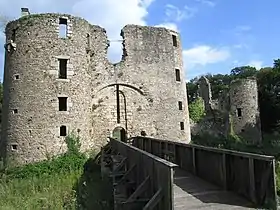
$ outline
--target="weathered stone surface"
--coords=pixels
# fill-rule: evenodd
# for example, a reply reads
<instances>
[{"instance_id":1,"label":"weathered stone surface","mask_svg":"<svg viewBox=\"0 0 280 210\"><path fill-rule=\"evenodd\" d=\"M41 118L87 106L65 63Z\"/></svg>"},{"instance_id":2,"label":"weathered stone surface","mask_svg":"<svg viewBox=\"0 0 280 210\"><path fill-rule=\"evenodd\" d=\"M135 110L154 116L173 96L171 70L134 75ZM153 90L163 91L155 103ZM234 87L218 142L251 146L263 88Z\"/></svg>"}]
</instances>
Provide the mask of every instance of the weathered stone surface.
<instances>
[{"instance_id":1,"label":"weathered stone surface","mask_svg":"<svg viewBox=\"0 0 280 210\"><path fill-rule=\"evenodd\" d=\"M255 78L249 78L247 79L243 79L232 81L230 88L229 94L230 102L230 112L232 119L232 123L233 131L237 134L243 137L250 143L260 143L262 139L261 129L259 108L258 101L258 93L257 82Z\"/></svg>"},{"instance_id":2,"label":"weathered stone surface","mask_svg":"<svg viewBox=\"0 0 280 210\"><path fill-rule=\"evenodd\" d=\"M15 42L17 46L16 51L6 52L5 59L3 116L1 148L3 157L10 156L16 161L23 164L44 159L48 156L63 153L66 149L64 138L59 135L60 127L64 124L67 128L67 132L79 130L83 151L98 148L105 143L109 132L112 136L113 129L119 126L127 129L127 133L131 136L139 135L143 130L149 136L190 142L190 133L187 98L185 83L183 76L182 51L179 34L164 28L130 25L125 26L121 32L124 39L124 55L122 61L117 64L111 64L107 59L108 40L104 29L98 26L89 24L85 19L64 14L42 14L25 16L8 24L6 28L7 43L12 37L12 33L15 28ZM126 116L124 98L120 94L120 123L117 123L116 97L115 88L116 83L122 84L120 88L126 98ZM68 58L68 66L67 79L58 79L59 63L58 58ZM68 31L66 38L59 38L58 34L59 22L60 17L67 19ZM68 111L58 111L58 99L61 95L68 97ZM175 81L175 67L180 70L181 81ZM172 43L172 33L177 36L177 48ZM178 101L183 101L183 110L179 110ZM180 127L180 122L184 122L184 131ZM19 78L15 79L16 74ZM18 112L14 113L15 108Z\"/></svg>"}]
</instances>

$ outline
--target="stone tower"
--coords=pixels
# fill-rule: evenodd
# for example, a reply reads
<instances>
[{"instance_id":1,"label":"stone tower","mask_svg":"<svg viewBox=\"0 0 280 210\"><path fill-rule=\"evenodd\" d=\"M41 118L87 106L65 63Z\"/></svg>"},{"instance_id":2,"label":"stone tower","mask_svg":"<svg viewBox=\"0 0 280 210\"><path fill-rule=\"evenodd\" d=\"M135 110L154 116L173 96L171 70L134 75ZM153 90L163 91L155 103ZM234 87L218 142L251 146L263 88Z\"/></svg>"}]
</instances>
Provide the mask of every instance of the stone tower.
<instances>
[{"instance_id":1,"label":"stone tower","mask_svg":"<svg viewBox=\"0 0 280 210\"><path fill-rule=\"evenodd\" d=\"M258 93L257 82L255 78L249 78L245 79L240 79L232 81L230 85L229 93L230 107L231 125L234 133L245 138L249 143L254 144L260 143L262 139L261 127L260 122L260 116L258 102Z\"/></svg>"},{"instance_id":2,"label":"stone tower","mask_svg":"<svg viewBox=\"0 0 280 210\"><path fill-rule=\"evenodd\" d=\"M62 153L66 150L65 137L69 132L73 131L81 137L82 151L98 148L106 143L106 137L113 134L115 129L123 129L126 136L134 136L144 133L148 136L190 142L190 131L186 88L183 76L182 48L179 34L165 28L131 25L125 26L121 32L123 39L123 56L122 61L116 64L111 64L107 59L107 49L109 45L105 30L99 26L93 25L81 18L65 14L41 14L31 15L26 15L6 25L6 45L4 77L4 94L1 147L2 155L6 160L11 159L17 163L24 164L45 159L49 155L53 156Z\"/></svg>"}]
</instances>

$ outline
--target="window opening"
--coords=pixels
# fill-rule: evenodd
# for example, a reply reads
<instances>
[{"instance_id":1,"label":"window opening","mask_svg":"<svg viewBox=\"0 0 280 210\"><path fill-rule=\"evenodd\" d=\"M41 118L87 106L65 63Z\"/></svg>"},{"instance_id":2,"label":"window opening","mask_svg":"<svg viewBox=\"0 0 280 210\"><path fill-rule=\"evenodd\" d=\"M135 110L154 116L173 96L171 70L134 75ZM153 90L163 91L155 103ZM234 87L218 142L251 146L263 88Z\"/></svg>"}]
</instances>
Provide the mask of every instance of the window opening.
<instances>
[{"instance_id":1,"label":"window opening","mask_svg":"<svg viewBox=\"0 0 280 210\"><path fill-rule=\"evenodd\" d=\"M180 70L179 69L175 69L176 79L176 81L180 81Z\"/></svg>"},{"instance_id":2,"label":"window opening","mask_svg":"<svg viewBox=\"0 0 280 210\"><path fill-rule=\"evenodd\" d=\"M178 43L177 45L177 39L176 35L172 35L173 46L176 47L177 47Z\"/></svg>"},{"instance_id":3,"label":"window opening","mask_svg":"<svg viewBox=\"0 0 280 210\"><path fill-rule=\"evenodd\" d=\"M59 78L62 79L67 79L67 59L59 59Z\"/></svg>"},{"instance_id":4,"label":"window opening","mask_svg":"<svg viewBox=\"0 0 280 210\"><path fill-rule=\"evenodd\" d=\"M184 130L184 122L180 122L180 126L181 130Z\"/></svg>"},{"instance_id":5,"label":"window opening","mask_svg":"<svg viewBox=\"0 0 280 210\"><path fill-rule=\"evenodd\" d=\"M178 102L179 110L182 110L183 109L182 105L182 101L180 101Z\"/></svg>"},{"instance_id":6,"label":"window opening","mask_svg":"<svg viewBox=\"0 0 280 210\"><path fill-rule=\"evenodd\" d=\"M11 147L11 148L13 151L17 150L17 145L16 144L12 144Z\"/></svg>"},{"instance_id":7,"label":"window opening","mask_svg":"<svg viewBox=\"0 0 280 210\"><path fill-rule=\"evenodd\" d=\"M67 97L58 97L59 101L59 111L67 111Z\"/></svg>"},{"instance_id":8,"label":"window opening","mask_svg":"<svg viewBox=\"0 0 280 210\"><path fill-rule=\"evenodd\" d=\"M67 132L66 131L66 126L64 125L60 127L60 136L66 136Z\"/></svg>"},{"instance_id":9,"label":"window opening","mask_svg":"<svg viewBox=\"0 0 280 210\"><path fill-rule=\"evenodd\" d=\"M90 36L87 32L87 46L89 49L90 43Z\"/></svg>"},{"instance_id":10,"label":"window opening","mask_svg":"<svg viewBox=\"0 0 280 210\"><path fill-rule=\"evenodd\" d=\"M18 112L18 109L14 109L13 112L15 114L19 113Z\"/></svg>"},{"instance_id":11,"label":"window opening","mask_svg":"<svg viewBox=\"0 0 280 210\"><path fill-rule=\"evenodd\" d=\"M62 38L66 38L67 36L67 19L63 18L59 18L59 37Z\"/></svg>"},{"instance_id":12,"label":"window opening","mask_svg":"<svg viewBox=\"0 0 280 210\"><path fill-rule=\"evenodd\" d=\"M18 74L14 76L15 80L19 80L19 75Z\"/></svg>"},{"instance_id":13,"label":"window opening","mask_svg":"<svg viewBox=\"0 0 280 210\"><path fill-rule=\"evenodd\" d=\"M237 108L237 116L240 117L242 116L242 112L241 108Z\"/></svg>"}]
</instances>

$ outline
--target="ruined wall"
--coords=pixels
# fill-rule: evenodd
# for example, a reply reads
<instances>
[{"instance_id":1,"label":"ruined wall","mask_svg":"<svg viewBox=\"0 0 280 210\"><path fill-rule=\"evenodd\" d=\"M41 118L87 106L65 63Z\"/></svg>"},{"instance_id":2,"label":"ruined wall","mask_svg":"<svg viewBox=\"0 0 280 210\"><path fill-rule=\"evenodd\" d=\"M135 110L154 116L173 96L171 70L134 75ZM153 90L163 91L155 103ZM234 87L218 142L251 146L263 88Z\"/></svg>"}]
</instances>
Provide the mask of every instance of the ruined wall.
<instances>
[{"instance_id":1,"label":"ruined wall","mask_svg":"<svg viewBox=\"0 0 280 210\"><path fill-rule=\"evenodd\" d=\"M202 76L199 80L198 82L199 86L199 94L201 98L202 98L204 102L204 106L206 113L212 112L209 110L211 110L212 98L211 85L209 81L206 77Z\"/></svg>"},{"instance_id":2,"label":"ruined wall","mask_svg":"<svg viewBox=\"0 0 280 210\"><path fill-rule=\"evenodd\" d=\"M105 143L107 135L112 135L113 129L119 126L126 128L129 136L140 135L141 131L145 131L148 136L190 142L190 131L186 90L183 74L182 51L179 34L163 28L145 27L130 25L126 26L122 31L125 46L123 60L117 64L110 64L107 59L108 42L105 30L98 26L90 25L86 20L68 15L52 14L41 14L39 15L28 15L9 23L6 28L6 49L5 59L3 116L1 149L2 147L2 156L7 156L16 161L23 164L44 159L49 155L54 155L64 152L66 148L64 141L65 137L61 135L61 126L66 126L67 134L73 130L82 138L82 151L100 147ZM124 93L120 97L120 123L116 118L116 83L120 84L120 90ZM67 59L67 79L59 78L60 59ZM59 23L61 17L67 26L67 35L63 38L59 37ZM67 97L67 111L59 111L59 97ZM8 43L13 39L13 45ZM15 43L17 49L12 49Z\"/></svg>"},{"instance_id":3,"label":"ruined wall","mask_svg":"<svg viewBox=\"0 0 280 210\"><path fill-rule=\"evenodd\" d=\"M234 133L239 135L243 137L250 143L256 143L260 142L262 137L261 132L260 118L258 102L258 94L257 83L256 79L252 78L244 79L236 80L232 81L230 85L229 97L230 103L230 115L232 119L232 126Z\"/></svg>"},{"instance_id":4,"label":"ruined wall","mask_svg":"<svg viewBox=\"0 0 280 210\"><path fill-rule=\"evenodd\" d=\"M182 51L180 37L177 33L171 31L164 28L149 27L145 26L127 25L122 31L125 41L124 41L126 56L124 61L117 66L117 71L124 74L116 80L120 83L128 83L142 90L144 95L139 94L134 91L128 91L129 97L129 109L132 114L133 121L130 125L131 135L140 135L141 129L151 136L155 136L159 138L179 140L189 141L190 137L188 114L188 107L185 83L183 74ZM179 109L179 103L182 103L182 110Z\"/></svg>"},{"instance_id":5,"label":"ruined wall","mask_svg":"<svg viewBox=\"0 0 280 210\"><path fill-rule=\"evenodd\" d=\"M106 132L110 133L115 128L119 126L127 130L129 136L141 135L141 131L145 131L147 135L159 138L177 140L190 142L190 132L187 97L183 75L182 52L180 38L178 34L164 28L160 28L144 26L128 25L123 28L121 34L124 39L124 53L123 60L114 66L114 71L111 77L102 82L102 89L96 88L94 102L96 109L93 110L94 132L96 139L104 139ZM116 88L113 84L120 84L120 90L123 94L120 95L120 123L117 122L116 103L115 94ZM172 35L176 36L177 46L173 46L173 39ZM180 81L176 81L176 69L179 71ZM182 109L179 108L179 103L182 103ZM101 97L103 102L98 103Z\"/></svg>"}]
</instances>

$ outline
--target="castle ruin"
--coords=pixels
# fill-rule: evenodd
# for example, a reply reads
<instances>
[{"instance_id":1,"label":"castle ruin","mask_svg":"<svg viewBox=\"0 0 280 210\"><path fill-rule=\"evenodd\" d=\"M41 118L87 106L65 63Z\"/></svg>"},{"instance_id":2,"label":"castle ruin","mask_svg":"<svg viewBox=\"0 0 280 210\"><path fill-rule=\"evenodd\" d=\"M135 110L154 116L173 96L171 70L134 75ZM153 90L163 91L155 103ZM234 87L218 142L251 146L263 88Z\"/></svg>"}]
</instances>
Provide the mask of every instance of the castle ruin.
<instances>
[{"instance_id":1,"label":"castle ruin","mask_svg":"<svg viewBox=\"0 0 280 210\"><path fill-rule=\"evenodd\" d=\"M46 159L47 155L57 155L66 151L65 136L72 131L78 134L82 141L81 146L82 151L87 151L98 148L105 144L108 136L113 136L115 131L121 131L121 136L130 136L145 135L159 138L190 142L190 130L186 87L183 74L182 48L179 34L175 32L164 28L134 25L127 25L120 31L123 38L123 56L121 61L116 64L110 63L107 58L107 51L109 44L106 32L102 27L91 24L84 19L66 14L31 14L24 8L22 17L7 24L5 32L6 36L5 52L3 118L2 122L1 155L5 160L9 158L20 164L25 164Z\"/></svg>"},{"instance_id":2,"label":"castle ruin","mask_svg":"<svg viewBox=\"0 0 280 210\"><path fill-rule=\"evenodd\" d=\"M229 91L225 91L221 93L218 99L212 99L211 89L211 85L208 79L203 76L198 80L199 86L199 96L203 99L204 103L205 111L207 115L210 119L214 118L214 123L219 124L219 125L215 127L220 127L224 137L232 133L244 138L249 144L259 144L262 140L262 136L260 118L259 108L258 101L258 90L256 78L237 79L232 81L229 86ZM213 127L208 129L213 131Z\"/></svg>"}]
</instances>

